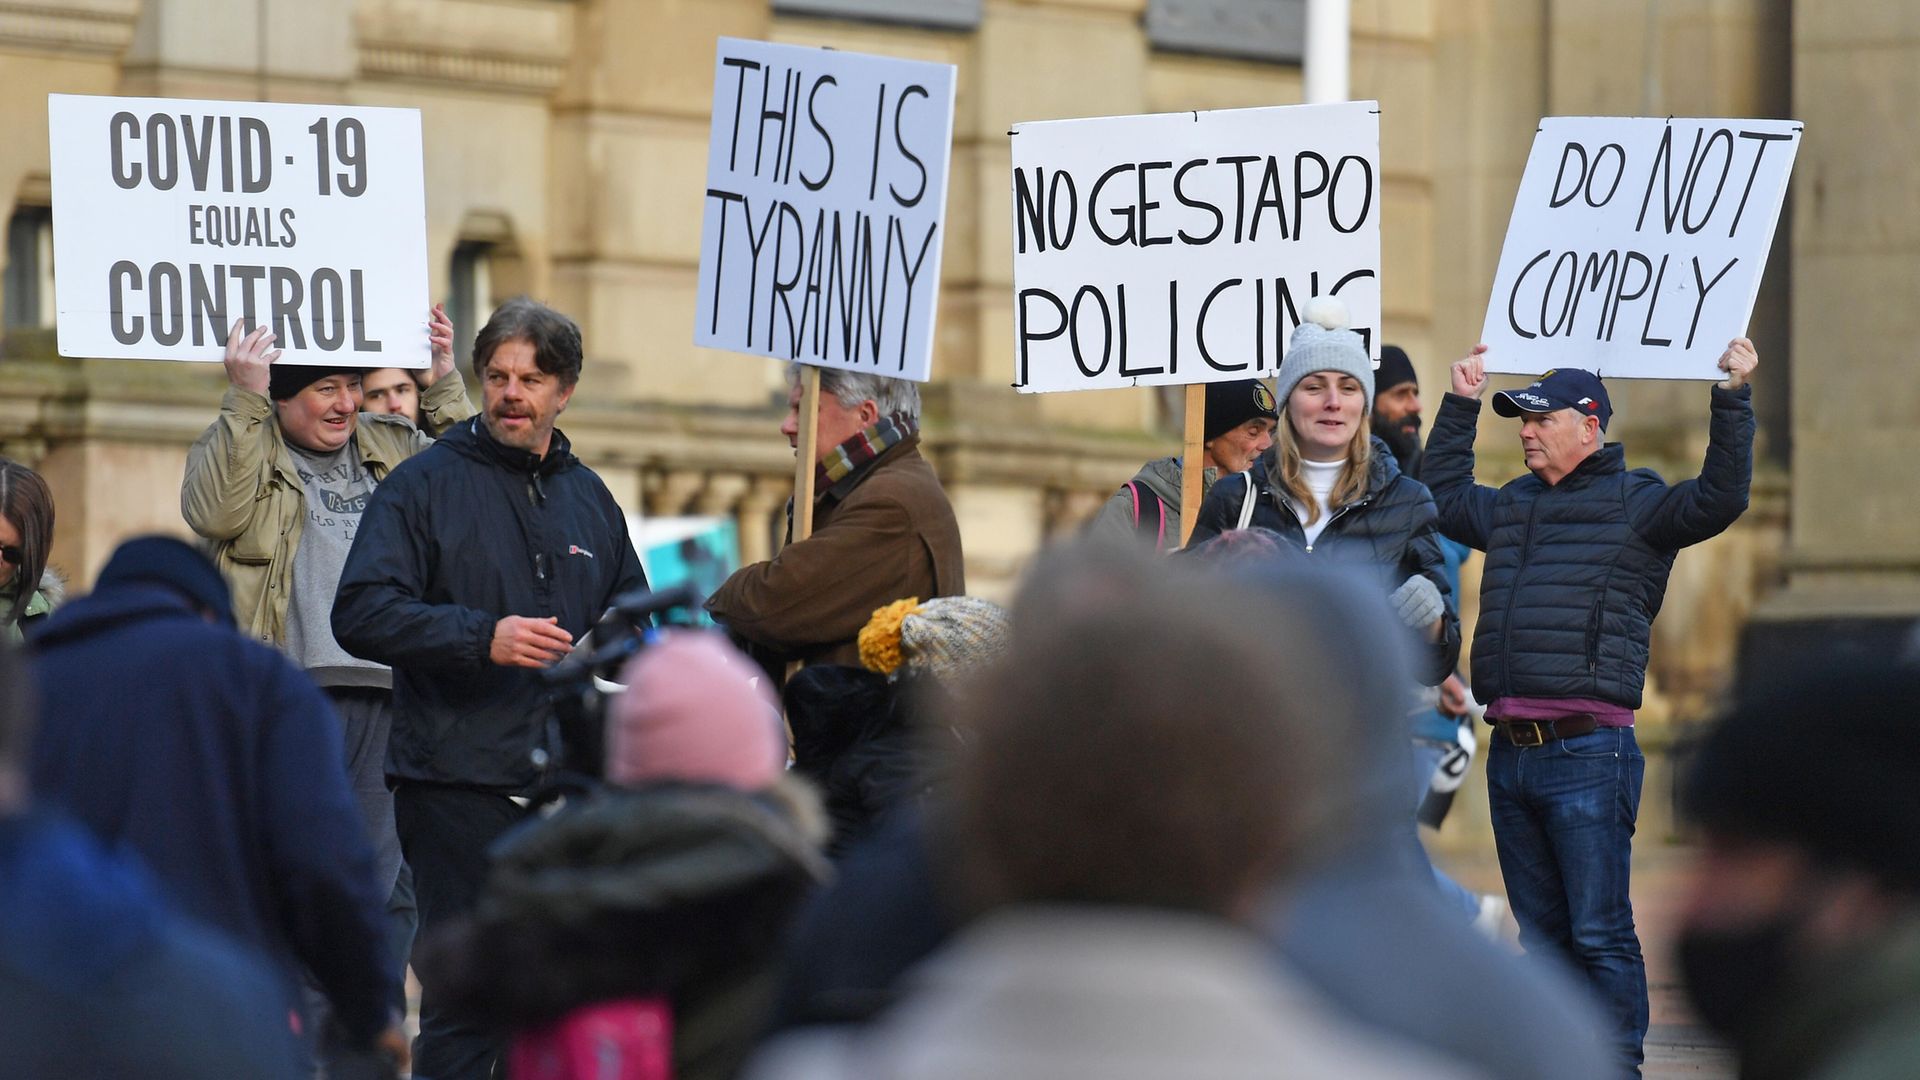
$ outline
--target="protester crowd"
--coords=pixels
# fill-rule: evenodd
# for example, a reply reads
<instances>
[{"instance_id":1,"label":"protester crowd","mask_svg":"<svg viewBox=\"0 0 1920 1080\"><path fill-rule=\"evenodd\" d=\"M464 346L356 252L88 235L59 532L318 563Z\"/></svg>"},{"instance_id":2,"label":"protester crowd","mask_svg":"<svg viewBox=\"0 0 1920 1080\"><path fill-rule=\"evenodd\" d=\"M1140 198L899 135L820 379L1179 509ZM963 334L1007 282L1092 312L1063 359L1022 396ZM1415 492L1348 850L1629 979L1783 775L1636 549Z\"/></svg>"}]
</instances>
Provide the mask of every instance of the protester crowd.
<instances>
[{"instance_id":1,"label":"protester crowd","mask_svg":"<svg viewBox=\"0 0 1920 1080\"><path fill-rule=\"evenodd\" d=\"M719 630L646 626L591 739L562 724L552 669L648 587L621 509L556 424L575 392L585 350L572 319L523 298L502 306L473 341L474 407L443 311L428 317L433 366L417 373L277 365L272 333L236 326L227 346L228 391L185 468L181 512L201 544L144 536L120 546L85 596L68 601L48 560L56 519L48 485L22 464L0 467L0 1059L11 1076L793 1077L1609 1077L1639 1073L1649 1009L1628 873L1645 764L1634 738L1654 622L1677 553L1728 528L1745 509L1752 462L1751 343L1728 344L1700 476L1673 485L1625 463L1601 379L1567 368L1491 398L1528 471L1496 489L1474 483L1484 349L1455 364L1425 449L1419 381L1398 349L1378 369L1336 302L1310 304L1275 381L1220 382L1206 392L1204 501L1183 545L1178 457L1148 463L1078 538L1037 556L1010 608L966 593L959 524L920 445L916 386L874 375L822 371L813 531L733 575L705 603ZM1736 690L1684 786L1708 838L1679 956L1702 1016L1732 1039L1751 1077L1910 1077L1920 1054L1920 739L1900 711L1920 686L1920 654L1843 662L1823 656ZM1499 863L1523 953L1488 932L1506 908L1454 885L1427 860L1415 821L1437 819L1476 748L1476 698L1492 728L1487 773ZM1484 552L1478 624L1462 633L1458 567ZM421 981L417 1039L406 1039L406 971ZM795 370L783 433L798 446L803 396ZM555 762L593 773L558 785Z\"/></svg>"}]
</instances>

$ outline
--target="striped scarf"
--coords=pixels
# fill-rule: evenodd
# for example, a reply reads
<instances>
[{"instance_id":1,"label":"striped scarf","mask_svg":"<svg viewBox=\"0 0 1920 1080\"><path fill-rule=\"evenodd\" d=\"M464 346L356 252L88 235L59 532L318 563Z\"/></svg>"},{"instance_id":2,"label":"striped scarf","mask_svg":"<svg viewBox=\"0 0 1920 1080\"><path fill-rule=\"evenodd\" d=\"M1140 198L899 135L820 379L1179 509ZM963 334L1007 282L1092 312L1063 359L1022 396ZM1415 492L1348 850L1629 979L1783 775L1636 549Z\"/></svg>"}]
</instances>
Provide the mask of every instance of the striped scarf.
<instances>
[{"instance_id":1,"label":"striped scarf","mask_svg":"<svg viewBox=\"0 0 1920 1080\"><path fill-rule=\"evenodd\" d=\"M904 413L895 413L879 420L873 425L856 434L838 446L818 464L816 474L816 498L832 486L855 472L894 446L917 434L917 422Z\"/></svg>"}]
</instances>

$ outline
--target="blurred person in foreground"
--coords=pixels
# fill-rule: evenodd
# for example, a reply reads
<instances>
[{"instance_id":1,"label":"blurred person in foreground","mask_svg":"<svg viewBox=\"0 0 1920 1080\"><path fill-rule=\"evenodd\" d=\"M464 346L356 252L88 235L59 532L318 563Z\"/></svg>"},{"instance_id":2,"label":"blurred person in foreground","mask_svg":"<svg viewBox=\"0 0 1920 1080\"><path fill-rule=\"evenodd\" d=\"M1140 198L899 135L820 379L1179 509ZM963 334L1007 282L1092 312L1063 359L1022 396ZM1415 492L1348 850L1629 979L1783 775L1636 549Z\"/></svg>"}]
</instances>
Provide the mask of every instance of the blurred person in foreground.
<instances>
[{"instance_id":1,"label":"blurred person in foreground","mask_svg":"<svg viewBox=\"0 0 1920 1080\"><path fill-rule=\"evenodd\" d=\"M1274 883L1292 881L1338 828L1327 788L1345 751L1329 719L1346 699L1352 633L1311 633L1300 608L1289 618L1237 583L1202 569L1151 565L1145 553L1087 548L1043 558L1016 604L1012 646L957 705L967 738L950 787L951 856L975 921L908 978L906 997L864 1030L800 1035L774 1047L753 1074L760 1077L1165 1076L1450 1077L1448 1065L1351 1025L1273 957L1252 927ZM1244 627L1270 625L1276 615L1290 648L1278 653Z\"/></svg>"},{"instance_id":2,"label":"blurred person in foreground","mask_svg":"<svg viewBox=\"0 0 1920 1080\"><path fill-rule=\"evenodd\" d=\"M109 557L92 593L64 606L35 636L32 666L42 700L29 777L38 800L70 815L104 842L141 855L178 908L264 954L281 978L271 1000L282 1017L298 1012L301 968L310 972L326 996L344 1049L404 1062L406 1048L393 1007L397 967L391 963L384 917L386 893L376 880L374 853L350 794L336 718L324 695L280 653L241 634L234 625L226 583L206 557L179 540L155 536L126 541Z\"/></svg>"},{"instance_id":3,"label":"blurred person in foreground","mask_svg":"<svg viewBox=\"0 0 1920 1080\"><path fill-rule=\"evenodd\" d=\"M235 1076L289 1079L299 1074L299 1058L283 1014L276 1014L274 979L260 959L221 934L176 915L139 859L111 849L62 816L34 808L24 769L33 720L27 673L16 648L0 640L0 1060L14 1080L133 1076L164 1080Z\"/></svg>"},{"instance_id":4,"label":"blurred person in foreground","mask_svg":"<svg viewBox=\"0 0 1920 1080\"><path fill-rule=\"evenodd\" d=\"M1254 916L1269 955L1307 982L1348 1021L1398 1037L1502 1080L1598 1080L1612 1075L1596 1035L1599 1021L1563 973L1515 957L1473 931L1433 888L1432 870L1417 856L1404 794L1413 777L1406 745L1407 655L1420 650L1369 583L1346 580L1338 567L1306 563L1296 548L1258 527L1222 533L1189 560L1216 569L1258 613L1250 623L1234 624L1239 608L1220 608L1205 641L1220 633L1264 651L1262 662L1297 680L1298 700L1322 697L1321 725L1301 749L1323 749L1314 784L1329 807L1315 831L1315 857L1275 891L1275 902ZM904 972L947 940L964 922L955 817L947 796L937 789L924 812L899 813L837 863L838 879L810 903L796 930L777 1022L787 1027L869 1021L901 996ZM1078 545L1053 551L1037 562L1015 611L1012 650L1026 648L1020 621L1028 609L1045 612L1061 605L1045 584L1061 574L1080 582L1102 573L1116 594L1159 580L1160 568L1131 553ZM1210 678L1223 661L1213 659L1185 673L1168 662L1152 661L1126 670L1120 685L1136 690L1169 679ZM1137 785L1113 785L1115 805L1139 797L1158 777L1144 766ZM1528 1023L1515 1026L1504 1011L1476 1006L1487 1001L1526 1002ZM1302 652L1274 649L1274 640L1315 642Z\"/></svg>"},{"instance_id":5,"label":"blurred person in foreground","mask_svg":"<svg viewBox=\"0 0 1920 1080\"><path fill-rule=\"evenodd\" d=\"M1815 654L1793 672L1755 674L1736 689L1736 702L1697 752L1682 804L1705 833L1677 941L1681 972L1700 1016L1733 1041L1746 1080L1902 1080L1920 1075L1920 733L1911 714L1920 694L1920 661Z\"/></svg>"},{"instance_id":6,"label":"blurred person in foreground","mask_svg":"<svg viewBox=\"0 0 1920 1080\"><path fill-rule=\"evenodd\" d=\"M724 1080L737 1072L764 1023L773 992L776 946L803 894L829 873L819 847L826 834L819 802L809 783L785 771L786 741L775 705L757 668L715 632L674 630L629 663L607 725L607 788L503 837L474 914L422 950L421 966L453 1007L494 1030L521 1033L509 1059L511 1076L533 1075L532 1062L575 1054L587 1022L621 1034L600 1042L578 1076L628 1075L643 1062L667 1063L680 1080Z\"/></svg>"}]
</instances>

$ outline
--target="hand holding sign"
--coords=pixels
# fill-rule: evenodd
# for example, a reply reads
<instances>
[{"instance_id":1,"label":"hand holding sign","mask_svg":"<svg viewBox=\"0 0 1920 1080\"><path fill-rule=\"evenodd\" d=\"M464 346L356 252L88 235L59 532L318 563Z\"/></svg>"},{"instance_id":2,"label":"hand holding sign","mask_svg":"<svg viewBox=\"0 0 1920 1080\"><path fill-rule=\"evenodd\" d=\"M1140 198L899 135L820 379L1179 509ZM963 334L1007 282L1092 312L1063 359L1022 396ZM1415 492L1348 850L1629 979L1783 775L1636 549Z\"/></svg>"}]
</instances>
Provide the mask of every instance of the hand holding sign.
<instances>
[{"instance_id":1,"label":"hand holding sign","mask_svg":"<svg viewBox=\"0 0 1920 1080\"><path fill-rule=\"evenodd\" d=\"M1746 385L1751 374L1758 364L1757 352L1750 340L1743 337L1732 340L1720 358L1717 366L1729 376L1718 384L1722 389L1737 390Z\"/></svg>"},{"instance_id":2,"label":"hand holding sign","mask_svg":"<svg viewBox=\"0 0 1920 1080\"><path fill-rule=\"evenodd\" d=\"M1489 346L1477 343L1467 357L1453 364L1451 371L1452 393L1477 400L1482 397L1487 385L1484 358Z\"/></svg>"},{"instance_id":3,"label":"hand holding sign","mask_svg":"<svg viewBox=\"0 0 1920 1080\"><path fill-rule=\"evenodd\" d=\"M416 379L421 389L426 389L454 370L455 362L453 347L454 327L442 304L435 304L431 311L428 327L432 353L430 367L416 374Z\"/></svg>"},{"instance_id":4,"label":"hand holding sign","mask_svg":"<svg viewBox=\"0 0 1920 1080\"><path fill-rule=\"evenodd\" d=\"M1349 307L1356 327L1377 355L1380 320L1380 218L1379 119L1376 103L1360 102L1035 122L1015 125L1013 139L1014 385L1022 393L1202 383L1271 375L1313 297L1337 296Z\"/></svg>"},{"instance_id":5,"label":"hand holding sign","mask_svg":"<svg viewBox=\"0 0 1920 1080\"><path fill-rule=\"evenodd\" d=\"M256 327L252 332L243 334L244 320L235 320L226 342L224 362L230 383L237 388L263 396L269 393L271 364L282 355L281 350L272 348L275 339L270 329L265 326Z\"/></svg>"}]
</instances>

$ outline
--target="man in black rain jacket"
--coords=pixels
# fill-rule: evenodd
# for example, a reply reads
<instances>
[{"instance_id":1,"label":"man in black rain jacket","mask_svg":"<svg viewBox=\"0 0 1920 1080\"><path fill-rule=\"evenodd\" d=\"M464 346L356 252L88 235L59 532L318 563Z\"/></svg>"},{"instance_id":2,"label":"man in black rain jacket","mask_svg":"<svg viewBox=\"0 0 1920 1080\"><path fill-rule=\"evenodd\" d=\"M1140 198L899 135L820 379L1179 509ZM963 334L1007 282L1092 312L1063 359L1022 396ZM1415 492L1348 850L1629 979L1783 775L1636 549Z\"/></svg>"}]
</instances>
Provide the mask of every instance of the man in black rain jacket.
<instances>
[{"instance_id":1,"label":"man in black rain jacket","mask_svg":"<svg viewBox=\"0 0 1920 1080\"><path fill-rule=\"evenodd\" d=\"M482 416L453 427L435 445L396 468L374 494L342 575L331 621L337 639L350 653L394 668L394 718L387 763L402 846L415 878L422 936L469 909L486 877L488 846L525 814L511 796L527 793L539 779L532 755L553 707L539 671L560 659L618 595L647 584L620 509L600 479L574 456L554 421L570 399L583 361L579 329L569 318L523 297L501 307L476 338L473 363L485 396ZM429 984L424 988L415 1073L439 1080L487 1076L501 1048L493 1036L446 1015Z\"/></svg>"}]
</instances>

